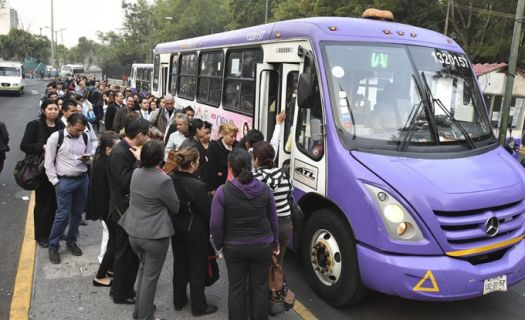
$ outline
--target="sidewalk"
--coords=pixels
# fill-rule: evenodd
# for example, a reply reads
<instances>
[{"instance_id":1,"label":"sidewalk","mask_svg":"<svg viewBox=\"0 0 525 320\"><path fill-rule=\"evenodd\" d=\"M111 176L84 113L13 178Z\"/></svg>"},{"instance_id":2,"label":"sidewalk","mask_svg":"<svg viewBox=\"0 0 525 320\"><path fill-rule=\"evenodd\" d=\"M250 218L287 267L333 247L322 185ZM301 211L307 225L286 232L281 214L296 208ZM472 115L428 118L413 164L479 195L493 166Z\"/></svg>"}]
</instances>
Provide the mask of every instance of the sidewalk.
<instances>
[{"instance_id":1,"label":"sidewalk","mask_svg":"<svg viewBox=\"0 0 525 320\"><path fill-rule=\"evenodd\" d=\"M98 268L98 258L102 228L100 221L89 221L89 226L80 227L80 237L78 244L83 251L83 256L77 257L71 255L65 248L65 242L61 241L61 247L59 251L63 262L58 265L51 264L48 259L48 249L37 248L35 259L31 305L29 318L35 320L61 319L90 320L109 320L132 319L133 305L118 305L113 303L109 296L109 288L93 287L92 280ZM172 301L172 271L173 261L170 249L158 284L155 303L157 307L155 316L159 318L172 319L193 319L189 305L181 311L175 312ZM200 318L205 319L227 319L227 273L224 260L219 259L220 275L219 281L211 287L206 289L206 295L209 303L217 305L219 309L217 313ZM289 319L303 319L293 309L272 319L280 320Z\"/></svg>"}]
</instances>

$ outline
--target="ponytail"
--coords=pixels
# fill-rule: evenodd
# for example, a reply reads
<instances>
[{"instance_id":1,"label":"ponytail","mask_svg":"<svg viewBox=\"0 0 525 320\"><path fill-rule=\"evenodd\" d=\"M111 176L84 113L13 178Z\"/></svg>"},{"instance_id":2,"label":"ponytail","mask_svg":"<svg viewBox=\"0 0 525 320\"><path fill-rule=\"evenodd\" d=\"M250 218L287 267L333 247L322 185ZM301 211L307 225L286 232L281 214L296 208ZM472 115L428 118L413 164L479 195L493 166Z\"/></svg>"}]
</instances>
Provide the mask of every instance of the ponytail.
<instances>
[{"instance_id":1,"label":"ponytail","mask_svg":"<svg viewBox=\"0 0 525 320\"><path fill-rule=\"evenodd\" d=\"M251 171L251 158L250 154L246 150L239 148L235 148L228 156L228 163L232 170L233 176L239 180L242 184L246 184L252 181L254 177Z\"/></svg>"},{"instance_id":2,"label":"ponytail","mask_svg":"<svg viewBox=\"0 0 525 320\"><path fill-rule=\"evenodd\" d=\"M238 176L238 180L243 184L246 184L252 181L253 177L254 178L252 173L251 170L247 169L248 168L243 168Z\"/></svg>"}]
</instances>

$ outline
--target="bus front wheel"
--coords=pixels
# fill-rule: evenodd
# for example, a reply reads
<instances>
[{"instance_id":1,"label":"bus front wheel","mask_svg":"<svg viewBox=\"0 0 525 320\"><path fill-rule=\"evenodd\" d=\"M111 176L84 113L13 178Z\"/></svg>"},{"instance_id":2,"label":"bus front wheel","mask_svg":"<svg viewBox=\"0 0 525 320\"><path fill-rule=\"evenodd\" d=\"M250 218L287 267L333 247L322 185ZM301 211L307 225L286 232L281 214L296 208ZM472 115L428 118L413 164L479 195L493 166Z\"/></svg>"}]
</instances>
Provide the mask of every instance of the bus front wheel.
<instances>
[{"instance_id":1,"label":"bus front wheel","mask_svg":"<svg viewBox=\"0 0 525 320\"><path fill-rule=\"evenodd\" d=\"M361 282L356 250L356 241L351 231L337 214L330 210L322 209L313 213L306 223L303 235L302 252L303 262L308 280L318 294L332 306L341 306L356 303L365 296L366 289Z\"/></svg>"}]
</instances>

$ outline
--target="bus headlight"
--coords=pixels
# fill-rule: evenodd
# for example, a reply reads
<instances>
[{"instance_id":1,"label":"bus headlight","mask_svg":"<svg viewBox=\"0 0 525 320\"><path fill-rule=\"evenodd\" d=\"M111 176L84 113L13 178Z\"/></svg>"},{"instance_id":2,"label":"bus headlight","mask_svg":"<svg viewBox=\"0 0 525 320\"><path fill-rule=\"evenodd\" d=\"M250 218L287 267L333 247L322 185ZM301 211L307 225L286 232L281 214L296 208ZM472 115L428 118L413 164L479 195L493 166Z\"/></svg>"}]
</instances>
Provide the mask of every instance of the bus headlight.
<instances>
[{"instance_id":1,"label":"bus headlight","mask_svg":"<svg viewBox=\"0 0 525 320\"><path fill-rule=\"evenodd\" d=\"M382 219L389 235L393 240L412 241L418 241L424 238L417 224L409 212L405 209L403 205L387 192L377 187L368 184L364 184L371 197L379 210Z\"/></svg>"}]
</instances>

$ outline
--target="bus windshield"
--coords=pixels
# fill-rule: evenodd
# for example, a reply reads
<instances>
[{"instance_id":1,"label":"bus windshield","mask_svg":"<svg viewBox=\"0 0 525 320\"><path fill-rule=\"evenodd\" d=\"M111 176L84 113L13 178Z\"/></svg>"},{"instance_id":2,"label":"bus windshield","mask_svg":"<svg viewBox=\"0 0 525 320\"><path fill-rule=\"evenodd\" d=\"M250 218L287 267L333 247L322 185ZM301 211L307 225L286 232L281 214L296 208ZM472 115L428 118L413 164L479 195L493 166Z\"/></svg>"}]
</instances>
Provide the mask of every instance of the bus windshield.
<instances>
[{"instance_id":1,"label":"bus windshield","mask_svg":"<svg viewBox=\"0 0 525 320\"><path fill-rule=\"evenodd\" d=\"M16 67L6 67L0 66L0 76L15 77L21 77L20 68Z\"/></svg>"},{"instance_id":2,"label":"bus windshield","mask_svg":"<svg viewBox=\"0 0 525 320\"><path fill-rule=\"evenodd\" d=\"M399 45L335 44L331 43L324 46L327 70L336 121L345 141L359 143L379 148L396 149L402 152L413 146L458 145L467 145L471 148L475 148L475 142L493 137L492 130L467 59L463 54L434 48Z\"/></svg>"}]
</instances>

